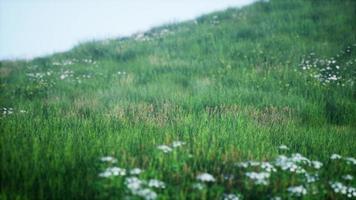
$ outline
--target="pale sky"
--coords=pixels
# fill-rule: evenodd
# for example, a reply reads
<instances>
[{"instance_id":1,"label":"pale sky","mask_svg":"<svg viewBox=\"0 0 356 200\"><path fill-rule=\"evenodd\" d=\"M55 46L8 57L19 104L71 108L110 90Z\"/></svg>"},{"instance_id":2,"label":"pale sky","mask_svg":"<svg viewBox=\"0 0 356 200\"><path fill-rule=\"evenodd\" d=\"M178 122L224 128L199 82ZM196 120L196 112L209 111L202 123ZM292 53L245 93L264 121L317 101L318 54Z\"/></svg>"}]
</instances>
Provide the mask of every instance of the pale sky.
<instances>
[{"instance_id":1,"label":"pale sky","mask_svg":"<svg viewBox=\"0 0 356 200\"><path fill-rule=\"evenodd\" d=\"M139 31L144 31L150 28L164 23L177 22L192 19L203 14L218 10L222 10L231 7L237 7L246 5L256 0L0 0L0 59L31 58L50 54L56 52L66 51L80 42L96 39L114 38L121 36L127 36Z\"/></svg>"}]
</instances>

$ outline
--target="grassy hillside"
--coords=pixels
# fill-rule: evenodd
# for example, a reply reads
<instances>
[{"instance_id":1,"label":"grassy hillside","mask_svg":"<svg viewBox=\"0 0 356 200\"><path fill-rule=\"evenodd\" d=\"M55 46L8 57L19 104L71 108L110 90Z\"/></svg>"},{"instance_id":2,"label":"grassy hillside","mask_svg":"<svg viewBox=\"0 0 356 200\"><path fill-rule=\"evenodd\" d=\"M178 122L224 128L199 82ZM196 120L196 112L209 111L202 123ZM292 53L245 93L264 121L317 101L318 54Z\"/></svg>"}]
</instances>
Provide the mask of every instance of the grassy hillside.
<instances>
[{"instance_id":1,"label":"grassy hillside","mask_svg":"<svg viewBox=\"0 0 356 200\"><path fill-rule=\"evenodd\" d=\"M131 37L84 43L67 52L27 61L0 61L0 105L1 109L0 126L0 199L141 199L230 199L234 197L242 199L340 199L356 197L356 159L356 88L356 0L325 0L321 1L301 0L272 0L268 2L258 2L241 9L230 9L200 17L195 20L176 24L168 24Z\"/></svg>"}]
</instances>

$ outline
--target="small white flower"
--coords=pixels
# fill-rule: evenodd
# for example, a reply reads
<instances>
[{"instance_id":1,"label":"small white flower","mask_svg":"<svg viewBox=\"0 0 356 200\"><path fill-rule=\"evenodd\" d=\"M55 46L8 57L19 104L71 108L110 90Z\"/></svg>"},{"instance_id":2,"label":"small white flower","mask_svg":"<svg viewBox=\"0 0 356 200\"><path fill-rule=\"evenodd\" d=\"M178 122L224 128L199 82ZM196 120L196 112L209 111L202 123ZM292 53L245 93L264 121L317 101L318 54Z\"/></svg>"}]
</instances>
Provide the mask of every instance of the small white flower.
<instances>
[{"instance_id":1,"label":"small white flower","mask_svg":"<svg viewBox=\"0 0 356 200\"><path fill-rule=\"evenodd\" d=\"M179 141L174 141L173 140L172 147L175 148L185 145L185 142Z\"/></svg>"},{"instance_id":2,"label":"small white flower","mask_svg":"<svg viewBox=\"0 0 356 200\"><path fill-rule=\"evenodd\" d=\"M339 79L334 75L333 75L329 77L329 80L334 80L334 81Z\"/></svg>"},{"instance_id":3,"label":"small white flower","mask_svg":"<svg viewBox=\"0 0 356 200\"><path fill-rule=\"evenodd\" d=\"M300 197L301 196L307 194L307 190L303 187L305 186L292 186L288 188L287 191L293 195Z\"/></svg>"},{"instance_id":4,"label":"small white flower","mask_svg":"<svg viewBox=\"0 0 356 200\"><path fill-rule=\"evenodd\" d=\"M268 172L276 172L277 171L275 167L271 164L268 162L262 162L261 164L261 168Z\"/></svg>"},{"instance_id":5,"label":"small white flower","mask_svg":"<svg viewBox=\"0 0 356 200\"><path fill-rule=\"evenodd\" d=\"M206 173L201 173L203 174L199 174L196 178L197 178L197 180L204 182L215 182L215 178L210 174Z\"/></svg>"},{"instance_id":6,"label":"small white flower","mask_svg":"<svg viewBox=\"0 0 356 200\"><path fill-rule=\"evenodd\" d=\"M117 159L113 157L109 156L104 156L106 157L102 157L99 159L103 162L107 162L116 163L117 161Z\"/></svg>"},{"instance_id":7,"label":"small white flower","mask_svg":"<svg viewBox=\"0 0 356 200\"><path fill-rule=\"evenodd\" d=\"M255 184L260 185L268 185L268 178L270 177L270 173L266 172L259 172L261 173L255 172L247 172L245 175L254 181Z\"/></svg>"},{"instance_id":8,"label":"small white flower","mask_svg":"<svg viewBox=\"0 0 356 200\"><path fill-rule=\"evenodd\" d=\"M133 168L135 169L131 169L130 172L131 175L137 175L141 173L142 173L143 170L142 170L138 168Z\"/></svg>"},{"instance_id":9,"label":"small white flower","mask_svg":"<svg viewBox=\"0 0 356 200\"><path fill-rule=\"evenodd\" d=\"M298 165L298 163L309 163L310 161L304 157L299 154L293 154L290 158L283 155L278 156L275 162L275 165L279 167L284 171L288 171L300 174L303 173L305 173L305 169Z\"/></svg>"},{"instance_id":10,"label":"small white flower","mask_svg":"<svg viewBox=\"0 0 356 200\"><path fill-rule=\"evenodd\" d=\"M323 165L324 164L319 161L311 161L312 164L315 169L320 169Z\"/></svg>"},{"instance_id":11,"label":"small white flower","mask_svg":"<svg viewBox=\"0 0 356 200\"><path fill-rule=\"evenodd\" d=\"M260 162L256 161L248 161L249 165L253 167L259 166L262 164Z\"/></svg>"},{"instance_id":12,"label":"small white flower","mask_svg":"<svg viewBox=\"0 0 356 200\"><path fill-rule=\"evenodd\" d=\"M172 148L166 145L159 145L157 148L165 153L168 153L172 151Z\"/></svg>"},{"instance_id":13,"label":"small white flower","mask_svg":"<svg viewBox=\"0 0 356 200\"><path fill-rule=\"evenodd\" d=\"M333 189L335 193L340 193L344 195L345 195L350 198L355 197L356 197L356 188L349 186L351 187L348 187L342 183L340 182L329 182L330 185Z\"/></svg>"},{"instance_id":14,"label":"small white flower","mask_svg":"<svg viewBox=\"0 0 356 200\"><path fill-rule=\"evenodd\" d=\"M320 177L316 174L317 175L312 175L308 173L303 174L305 175L307 183L311 183L316 182L319 178Z\"/></svg>"},{"instance_id":15,"label":"small white flower","mask_svg":"<svg viewBox=\"0 0 356 200\"><path fill-rule=\"evenodd\" d=\"M289 148L285 145L280 145L278 148L281 150L289 150Z\"/></svg>"},{"instance_id":16,"label":"small white flower","mask_svg":"<svg viewBox=\"0 0 356 200\"><path fill-rule=\"evenodd\" d=\"M160 181L156 179L151 179L150 181L149 179L148 186L151 187L152 187L164 189L166 187L164 182Z\"/></svg>"},{"instance_id":17,"label":"small white flower","mask_svg":"<svg viewBox=\"0 0 356 200\"><path fill-rule=\"evenodd\" d=\"M145 189L140 189L134 192L133 193L133 194L141 197L146 200L153 200L157 198L157 193L155 193L155 192L148 188L143 188Z\"/></svg>"},{"instance_id":18,"label":"small white flower","mask_svg":"<svg viewBox=\"0 0 356 200\"><path fill-rule=\"evenodd\" d=\"M349 174L348 174L341 177L345 180L353 180L353 176Z\"/></svg>"},{"instance_id":19,"label":"small white flower","mask_svg":"<svg viewBox=\"0 0 356 200\"><path fill-rule=\"evenodd\" d=\"M238 196L234 194L224 194L223 200L240 200L239 196Z\"/></svg>"},{"instance_id":20,"label":"small white flower","mask_svg":"<svg viewBox=\"0 0 356 200\"><path fill-rule=\"evenodd\" d=\"M330 159L334 160L343 158L342 157L342 156L338 154L332 154L330 158Z\"/></svg>"},{"instance_id":21,"label":"small white flower","mask_svg":"<svg viewBox=\"0 0 356 200\"><path fill-rule=\"evenodd\" d=\"M141 189L141 188L144 183L144 182L136 177L129 177L125 179L125 183L128 189L130 189L133 193L133 191L137 191L137 190Z\"/></svg>"},{"instance_id":22,"label":"small white flower","mask_svg":"<svg viewBox=\"0 0 356 200\"><path fill-rule=\"evenodd\" d=\"M205 188L205 185L201 183L194 183L192 186L193 189L202 190Z\"/></svg>"},{"instance_id":23,"label":"small white flower","mask_svg":"<svg viewBox=\"0 0 356 200\"><path fill-rule=\"evenodd\" d=\"M112 168L107 168L107 171L110 171L113 175L114 176L125 176L126 174L126 169L124 169L117 167L110 167Z\"/></svg>"},{"instance_id":24,"label":"small white flower","mask_svg":"<svg viewBox=\"0 0 356 200\"><path fill-rule=\"evenodd\" d=\"M101 173L99 173L99 177L107 178L112 176L112 173L109 171L105 171Z\"/></svg>"},{"instance_id":25,"label":"small white flower","mask_svg":"<svg viewBox=\"0 0 356 200\"><path fill-rule=\"evenodd\" d=\"M346 157L345 159L347 163L347 164L351 164L356 165L356 159L352 157Z\"/></svg>"},{"instance_id":26,"label":"small white flower","mask_svg":"<svg viewBox=\"0 0 356 200\"><path fill-rule=\"evenodd\" d=\"M294 155L293 153L291 158L293 162L300 163L309 164L310 162L310 160L298 153L295 153Z\"/></svg>"},{"instance_id":27,"label":"small white flower","mask_svg":"<svg viewBox=\"0 0 356 200\"><path fill-rule=\"evenodd\" d=\"M247 168L249 166L248 162L238 162L240 163L236 163L235 165L241 168Z\"/></svg>"},{"instance_id":28,"label":"small white flower","mask_svg":"<svg viewBox=\"0 0 356 200\"><path fill-rule=\"evenodd\" d=\"M108 168L103 172L99 174L99 177L103 177L105 178L113 176L125 176L126 174L126 170L121 168L115 167L110 167Z\"/></svg>"}]
</instances>

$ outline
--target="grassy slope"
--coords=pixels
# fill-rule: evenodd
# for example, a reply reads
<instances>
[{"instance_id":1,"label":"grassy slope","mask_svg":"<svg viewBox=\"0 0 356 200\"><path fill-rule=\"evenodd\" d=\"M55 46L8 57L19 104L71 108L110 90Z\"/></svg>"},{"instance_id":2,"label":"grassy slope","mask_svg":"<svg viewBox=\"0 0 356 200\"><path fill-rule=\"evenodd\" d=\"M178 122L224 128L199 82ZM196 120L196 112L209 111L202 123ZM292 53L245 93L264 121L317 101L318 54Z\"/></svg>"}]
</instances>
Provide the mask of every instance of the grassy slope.
<instances>
[{"instance_id":1,"label":"grassy slope","mask_svg":"<svg viewBox=\"0 0 356 200\"><path fill-rule=\"evenodd\" d=\"M127 168L139 167L146 170L144 177L163 179L170 186L162 192L161 197L194 198L218 198L225 192L243 192L246 199L263 198L272 192L283 195L284 188L291 184L288 180L265 188L250 188L240 181L223 182L223 174L230 173L243 177L241 173L233 170L233 163L249 159L258 160L273 159L278 153L277 145L286 144L295 152L326 162L332 152L355 157L356 142L355 127L356 118L355 87L352 83L355 79L355 52L342 53L348 46L356 50L356 2L351 0L339 1L293 1L277 0L267 3L256 3L241 9L231 9L198 18L196 22L192 21L155 28L145 34L146 40L135 37L85 43L68 52L30 61L0 62L1 87L0 106L14 108L14 115L4 115L0 120L1 198L42 199L82 199L116 197L123 193L124 187L100 180L97 176L103 166L97 161L101 156L110 155L117 157L119 166ZM305 56L313 52L320 58L336 57L340 63L354 61L343 69L343 87L333 83L324 85L308 75L309 71L301 69L300 64ZM197 173L206 171L218 177L218 182L210 187L209 192L199 193L191 191L190 187ZM156 149L157 145L171 143L174 139L187 142L186 146L177 152L165 156ZM48 73L41 78L30 78L29 73ZM317 198L339 198L332 194L326 193ZM95 63L87 63L83 59L93 59ZM61 81L60 75L71 74ZM64 65L67 60L72 60L72 64ZM163 35L165 28L170 31ZM82 75L91 75L87 79Z\"/></svg>"}]
</instances>

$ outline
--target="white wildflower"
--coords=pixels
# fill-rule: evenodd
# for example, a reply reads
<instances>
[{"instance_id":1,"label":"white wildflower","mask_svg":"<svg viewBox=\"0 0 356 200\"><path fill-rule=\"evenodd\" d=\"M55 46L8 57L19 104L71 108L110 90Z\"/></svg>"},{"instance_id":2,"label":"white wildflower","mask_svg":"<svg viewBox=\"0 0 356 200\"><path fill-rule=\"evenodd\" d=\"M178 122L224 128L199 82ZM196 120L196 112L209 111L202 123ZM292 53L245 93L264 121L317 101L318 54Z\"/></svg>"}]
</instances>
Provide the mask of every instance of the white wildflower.
<instances>
[{"instance_id":1,"label":"white wildflower","mask_svg":"<svg viewBox=\"0 0 356 200\"><path fill-rule=\"evenodd\" d=\"M142 173L143 170L142 170L138 168L133 168L135 169L131 169L130 172L131 175L137 175L141 173Z\"/></svg>"},{"instance_id":2,"label":"white wildflower","mask_svg":"<svg viewBox=\"0 0 356 200\"><path fill-rule=\"evenodd\" d=\"M293 153L291 158L292 160L293 161L297 163L310 164L310 160L298 153L294 154Z\"/></svg>"},{"instance_id":3,"label":"white wildflower","mask_svg":"<svg viewBox=\"0 0 356 200\"><path fill-rule=\"evenodd\" d=\"M60 74L60 79L62 80L66 78L68 76L66 74L62 74L61 76Z\"/></svg>"},{"instance_id":4,"label":"white wildflower","mask_svg":"<svg viewBox=\"0 0 356 200\"><path fill-rule=\"evenodd\" d=\"M136 191L132 192L133 194L141 197L146 200L153 200L157 198L157 193L152 190L148 188L143 188L145 189L140 189Z\"/></svg>"},{"instance_id":5,"label":"white wildflower","mask_svg":"<svg viewBox=\"0 0 356 200\"><path fill-rule=\"evenodd\" d=\"M113 176L125 176L126 174L126 170L118 167L110 167L108 168L103 172L99 174L99 177L103 177L105 178Z\"/></svg>"},{"instance_id":6,"label":"white wildflower","mask_svg":"<svg viewBox=\"0 0 356 200\"><path fill-rule=\"evenodd\" d=\"M166 145L159 145L157 148L165 153L168 153L172 151L172 148Z\"/></svg>"},{"instance_id":7,"label":"white wildflower","mask_svg":"<svg viewBox=\"0 0 356 200\"><path fill-rule=\"evenodd\" d=\"M107 178L112 176L112 173L109 171L105 171L101 173L99 173L99 177Z\"/></svg>"},{"instance_id":8,"label":"white wildflower","mask_svg":"<svg viewBox=\"0 0 356 200\"><path fill-rule=\"evenodd\" d=\"M312 175L308 173L306 173L304 174L306 179L307 183L312 183L317 181L318 179L319 181L319 177L316 173L316 175Z\"/></svg>"},{"instance_id":9,"label":"white wildflower","mask_svg":"<svg viewBox=\"0 0 356 200\"><path fill-rule=\"evenodd\" d=\"M240 200L239 196L238 196L234 194L224 194L223 200Z\"/></svg>"},{"instance_id":10,"label":"white wildflower","mask_svg":"<svg viewBox=\"0 0 356 200\"><path fill-rule=\"evenodd\" d=\"M215 178L210 174L206 173L201 173L203 174L199 174L196 178L200 181L205 182L215 182Z\"/></svg>"},{"instance_id":11,"label":"white wildflower","mask_svg":"<svg viewBox=\"0 0 356 200\"><path fill-rule=\"evenodd\" d=\"M336 182L338 181L334 182L329 182L330 185L335 193L339 193L345 195L349 198L356 197L356 188L350 186L350 187L347 186L340 182Z\"/></svg>"},{"instance_id":12,"label":"white wildflower","mask_svg":"<svg viewBox=\"0 0 356 200\"><path fill-rule=\"evenodd\" d=\"M347 164L351 164L356 165L356 159L352 157L346 157L345 159L347 163Z\"/></svg>"},{"instance_id":13,"label":"white wildflower","mask_svg":"<svg viewBox=\"0 0 356 200\"><path fill-rule=\"evenodd\" d=\"M249 165L255 167L261 165L261 163L257 161L248 161Z\"/></svg>"},{"instance_id":14,"label":"white wildflower","mask_svg":"<svg viewBox=\"0 0 356 200\"><path fill-rule=\"evenodd\" d=\"M248 162L238 162L240 163L236 163L235 165L241 168L246 168L250 165L249 164Z\"/></svg>"},{"instance_id":15,"label":"white wildflower","mask_svg":"<svg viewBox=\"0 0 356 200\"><path fill-rule=\"evenodd\" d=\"M315 169L320 169L323 165L323 163L319 161L311 161L312 165Z\"/></svg>"},{"instance_id":16,"label":"white wildflower","mask_svg":"<svg viewBox=\"0 0 356 200\"><path fill-rule=\"evenodd\" d=\"M300 162L305 162L304 157L300 156L301 155L293 156L290 158L287 157L283 155L279 155L281 156L278 156L275 162L275 165L279 167L284 171L288 171L298 173L303 173L306 171L300 166L296 164Z\"/></svg>"},{"instance_id":17,"label":"white wildflower","mask_svg":"<svg viewBox=\"0 0 356 200\"><path fill-rule=\"evenodd\" d=\"M292 186L287 189L289 193L293 194L292 195L300 197L301 196L307 194L307 191L304 186L300 185L302 186Z\"/></svg>"},{"instance_id":18,"label":"white wildflower","mask_svg":"<svg viewBox=\"0 0 356 200\"><path fill-rule=\"evenodd\" d=\"M166 187L164 182L160 181L156 179L151 179L150 181L149 179L148 186L151 187L152 187L164 189Z\"/></svg>"},{"instance_id":19,"label":"white wildflower","mask_svg":"<svg viewBox=\"0 0 356 200\"><path fill-rule=\"evenodd\" d=\"M145 182L141 180L136 177L129 177L125 179L125 183L128 189L130 189L133 193L133 191L137 191L137 190L141 189L141 188L144 183Z\"/></svg>"},{"instance_id":20,"label":"white wildflower","mask_svg":"<svg viewBox=\"0 0 356 200\"><path fill-rule=\"evenodd\" d=\"M109 156L104 156L106 157L102 157L99 159L103 162L107 162L116 163L117 161L117 159L113 157Z\"/></svg>"},{"instance_id":21,"label":"white wildflower","mask_svg":"<svg viewBox=\"0 0 356 200\"><path fill-rule=\"evenodd\" d=\"M333 75L329 77L329 80L334 80L335 81L339 79L335 76L337 75Z\"/></svg>"},{"instance_id":22,"label":"white wildflower","mask_svg":"<svg viewBox=\"0 0 356 200\"><path fill-rule=\"evenodd\" d=\"M285 145L280 145L278 148L281 150L289 150L289 148Z\"/></svg>"},{"instance_id":23,"label":"white wildflower","mask_svg":"<svg viewBox=\"0 0 356 200\"><path fill-rule=\"evenodd\" d=\"M117 167L111 167L106 169L108 170L106 171L111 171L114 176L125 176L126 174L126 169L124 169Z\"/></svg>"},{"instance_id":24,"label":"white wildflower","mask_svg":"<svg viewBox=\"0 0 356 200\"><path fill-rule=\"evenodd\" d=\"M201 183L194 183L192 186L193 189L202 190L205 188L205 185Z\"/></svg>"},{"instance_id":25,"label":"white wildflower","mask_svg":"<svg viewBox=\"0 0 356 200\"><path fill-rule=\"evenodd\" d=\"M261 173L255 172L247 172L245 175L254 181L255 184L260 185L268 185L268 178L270 177L270 173L264 172L259 172Z\"/></svg>"},{"instance_id":26,"label":"white wildflower","mask_svg":"<svg viewBox=\"0 0 356 200\"><path fill-rule=\"evenodd\" d=\"M343 158L342 157L342 156L338 154L332 154L330 158L330 159L334 160Z\"/></svg>"},{"instance_id":27,"label":"white wildflower","mask_svg":"<svg viewBox=\"0 0 356 200\"><path fill-rule=\"evenodd\" d=\"M277 171L275 167L271 164L268 162L262 162L261 164L261 168L268 172L276 172Z\"/></svg>"},{"instance_id":28,"label":"white wildflower","mask_svg":"<svg viewBox=\"0 0 356 200\"><path fill-rule=\"evenodd\" d=\"M349 174L348 174L341 177L345 180L353 180L353 176Z\"/></svg>"},{"instance_id":29,"label":"white wildflower","mask_svg":"<svg viewBox=\"0 0 356 200\"><path fill-rule=\"evenodd\" d=\"M185 145L185 142L179 141L174 141L173 140L172 147L175 148Z\"/></svg>"}]
</instances>

